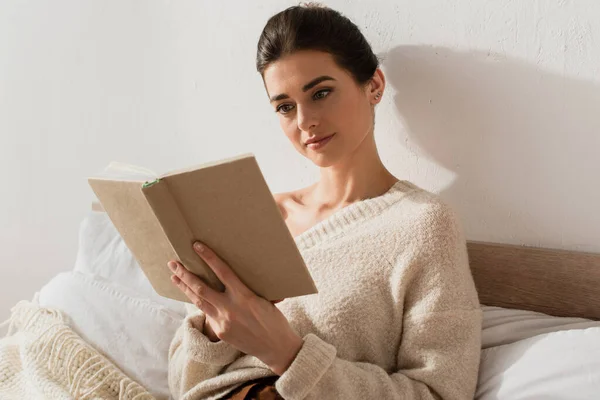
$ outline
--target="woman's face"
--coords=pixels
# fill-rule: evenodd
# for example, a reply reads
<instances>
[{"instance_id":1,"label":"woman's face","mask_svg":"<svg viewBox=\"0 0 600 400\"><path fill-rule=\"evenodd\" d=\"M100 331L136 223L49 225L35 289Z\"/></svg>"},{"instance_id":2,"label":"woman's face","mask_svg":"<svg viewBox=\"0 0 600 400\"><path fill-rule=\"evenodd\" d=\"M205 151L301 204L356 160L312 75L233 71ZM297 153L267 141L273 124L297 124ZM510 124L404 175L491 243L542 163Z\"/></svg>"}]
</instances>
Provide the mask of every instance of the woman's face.
<instances>
[{"instance_id":1,"label":"woman's face","mask_svg":"<svg viewBox=\"0 0 600 400\"><path fill-rule=\"evenodd\" d=\"M272 63L266 68L263 75L266 90L273 108L277 114L282 128L288 138L299 152L320 167L330 166L354 153L373 130L373 96L367 86L363 89L357 85L350 73L336 65L331 54L319 51L305 50L295 52ZM333 135L325 144L317 148L306 143L310 139L321 139Z\"/></svg>"}]
</instances>

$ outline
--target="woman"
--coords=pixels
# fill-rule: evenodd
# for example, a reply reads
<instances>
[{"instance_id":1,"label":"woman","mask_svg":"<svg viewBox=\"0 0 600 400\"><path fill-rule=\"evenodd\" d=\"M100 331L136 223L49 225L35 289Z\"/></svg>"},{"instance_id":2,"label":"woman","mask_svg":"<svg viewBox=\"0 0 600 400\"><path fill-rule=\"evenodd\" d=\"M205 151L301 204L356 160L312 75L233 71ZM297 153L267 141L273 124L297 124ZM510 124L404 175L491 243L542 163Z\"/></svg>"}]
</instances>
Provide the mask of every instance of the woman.
<instances>
[{"instance_id":1,"label":"woman","mask_svg":"<svg viewBox=\"0 0 600 400\"><path fill-rule=\"evenodd\" d=\"M275 304L258 297L239 280L224 261L205 245L198 253L226 285L225 293L214 292L179 264L170 261L174 282L194 304L170 346L169 385L175 398L190 399L458 399L472 399L476 385L480 352L481 314L476 290L470 273L464 236L455 214L439 197L391 174L380 161L374 138L374 108L384 94L385 80L376 56L356 25L334 10L314 5L291 7L269 19L258 42L257 68L262 77L270 101L284 132L296 149L320 168L320 180L310 187L274 196L319 290L318 294L287 299Z\"/></svg>"}]
</instances>

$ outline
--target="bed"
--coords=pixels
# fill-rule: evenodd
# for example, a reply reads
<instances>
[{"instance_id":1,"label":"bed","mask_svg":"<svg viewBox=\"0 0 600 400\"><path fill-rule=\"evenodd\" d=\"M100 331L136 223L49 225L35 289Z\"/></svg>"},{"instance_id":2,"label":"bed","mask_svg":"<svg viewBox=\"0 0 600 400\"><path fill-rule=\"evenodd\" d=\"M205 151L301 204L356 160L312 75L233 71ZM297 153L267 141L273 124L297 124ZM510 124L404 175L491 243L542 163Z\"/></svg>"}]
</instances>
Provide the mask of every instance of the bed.
<instances>
[{"instance_id":1,"label":"bed","mask_svg":"<svg viewBox=\"0 0 600 400\"><path fill-rule=\"evenodd\" d=\"M467 243L471 267L482 305L483 314L481 366L476 396L480 400L503 399L600 399L600 254L536 248L471 241ZM72 398L169 399L166 365L168 345L185 314L184 304L157 296L106 215L96 204L80 224L78 253L74 269L56 276L37 292L32 301L23 301L13 308L12 331L1 343L14 342L15 332L26 332L23 348L29 349L34 341L39 346L36 358L42 349L60 350L66 336L79 341L71 346L97 360L86 365L86 357L68 359L78 365L64 383ZM40 338L40 332L31 331L31 315L53 320L45 323L63 330L51 339ZM2 384L11 380L2 370L0 361L0 398L12 398L2 394ZM44 369L54 361L55 367L69 357L63 356L45 359ZM106 398L94 391L94 383L106 393ZM27 383L33 387L40 384L37 380ZM0 358L4 350L0 344Z\"/></svg>"}]
</instances>

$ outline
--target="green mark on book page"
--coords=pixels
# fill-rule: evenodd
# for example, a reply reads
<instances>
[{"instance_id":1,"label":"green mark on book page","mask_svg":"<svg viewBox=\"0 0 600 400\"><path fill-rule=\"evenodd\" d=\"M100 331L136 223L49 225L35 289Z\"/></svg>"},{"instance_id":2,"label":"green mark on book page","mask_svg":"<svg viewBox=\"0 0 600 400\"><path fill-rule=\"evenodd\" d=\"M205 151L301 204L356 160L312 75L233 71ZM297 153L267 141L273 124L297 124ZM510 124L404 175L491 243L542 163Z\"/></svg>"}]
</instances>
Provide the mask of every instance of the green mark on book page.
<instances>
[{"instance_id":1,"label":"green mark on book page","mask_svg":"<svg viewBox=\"0 0 600 400\"><path fill-rule=\"evenodd\" d=\"M159 182L160 180L159 178L152 181L148 181L144 183L142 187L145 188L153 185Z\"/></svg>"}]
</instances>

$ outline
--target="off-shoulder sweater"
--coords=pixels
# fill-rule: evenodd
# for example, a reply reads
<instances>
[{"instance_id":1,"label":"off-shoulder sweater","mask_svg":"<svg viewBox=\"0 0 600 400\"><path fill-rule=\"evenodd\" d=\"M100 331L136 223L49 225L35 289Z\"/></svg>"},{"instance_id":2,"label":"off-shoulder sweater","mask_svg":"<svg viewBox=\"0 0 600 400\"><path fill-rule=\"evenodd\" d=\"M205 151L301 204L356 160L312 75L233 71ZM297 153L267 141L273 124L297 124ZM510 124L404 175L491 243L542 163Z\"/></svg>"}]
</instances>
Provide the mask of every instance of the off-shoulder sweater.
<instances>
[{"instance_id":1,"label":"off-shoulder sweater","mask_svg":"<svg viewBox=\"0 0 600 400\"><path fill-rule=\"evenodd\" d=\"M287 400L318 399L430 399L459 400L472 399L475 391L480 357L482 316L477 293L469 267L465 238L460 221L453 209L438 196L408 181L400 180L382 195L353 203L339 210L294 238L318 289L317 294L285 299L276 305L288 319L292 327L303 339L303 346L289 367L276 381L276 390ZM169 385L175 399L217 399L249 380L275 375L261 360L241 352L225 341L213 342L193 326L203 326L204 314L192 305L187 316L172 341L169 354Z\"/></svg>"}]
</instances>

